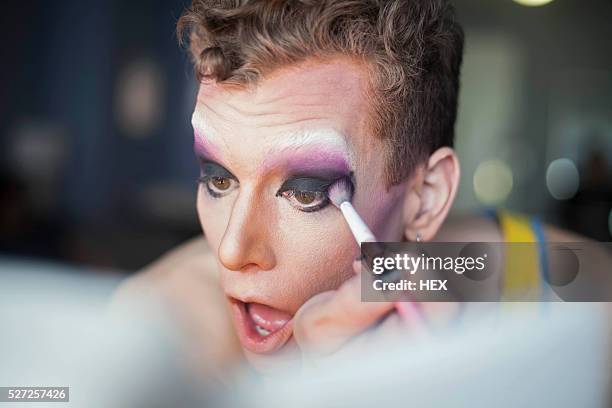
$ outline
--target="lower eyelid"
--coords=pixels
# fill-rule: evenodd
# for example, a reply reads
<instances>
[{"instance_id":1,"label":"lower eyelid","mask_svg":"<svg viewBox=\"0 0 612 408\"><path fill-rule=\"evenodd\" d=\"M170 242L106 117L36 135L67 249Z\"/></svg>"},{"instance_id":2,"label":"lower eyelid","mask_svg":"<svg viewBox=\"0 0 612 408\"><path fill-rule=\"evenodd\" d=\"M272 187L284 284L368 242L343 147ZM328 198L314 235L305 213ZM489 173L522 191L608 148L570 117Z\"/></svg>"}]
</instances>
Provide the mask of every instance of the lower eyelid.
<instances>
[{"instance_id":1,"label":"lower eyelid","mask_svg":"<svg viewBox=\"0 0 612 408\"><path fill-rule=\"evenodd\" d=\"M212 190L210 188L207 183L203 183L203 187L206 189L206 193L212 198L217 199L222 197L222 195L220 195Z\"/></svg>"},{"instance_id":2,"label":"lower eyelid","mask_svg":"<svg viewBox=\"0 0 612 408\"><path fill-rule=\"evenodd\" d=\"M207 193L211 198L215 198L215 199L223 197L223 195L215 192L208 186L208 182L211 180L211 176L205 175L201 175L198 179L198 184L199 184L205 188Z\"/></svg>"},{"instance_id":3,"label":"lower eyelid","mask_svg":"<svg viewBox=\"0 0 612 408\"><path fill-rule=\"evenodd\" d=\"M330 203L326 202L318 205L314 207L308 208L298 209L299 211L309 213L315 213L320 211L328 207Z\"/></svg>"},{"instance_id":4,"label":"lower eyelid","mask_svg":"<svg viewBox=\"0 0 612 408\"><path fill-rule=\"evenodd\" d=\"M330 203L329 199L326 197L323 202L320 203L311 207L295 207L299 210L303 212L315 212L323 209L329 205Z\"/></svg>"}]
</instances>

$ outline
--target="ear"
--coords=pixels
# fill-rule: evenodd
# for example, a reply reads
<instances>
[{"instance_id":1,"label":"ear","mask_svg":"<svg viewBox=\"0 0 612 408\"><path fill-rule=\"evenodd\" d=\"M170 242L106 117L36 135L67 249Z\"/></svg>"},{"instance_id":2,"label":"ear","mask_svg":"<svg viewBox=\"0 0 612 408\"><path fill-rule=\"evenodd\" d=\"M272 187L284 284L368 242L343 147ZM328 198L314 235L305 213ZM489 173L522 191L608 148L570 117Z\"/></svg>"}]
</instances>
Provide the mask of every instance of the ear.
<instances>
[{"instance_id":1,"label":"ear","mask_svg":"<svg viewBox=\"0 0 612 408\"><path fill-rule=\"evenodd\" d=\"M447 216L454 201L459 184L460 176L460 168L457 156L453 149L443 146L432 154L427 163L417 169L406 194L403 208L404 234L408 240L415 241L419 233L422 240L427 241L434 238Z\"/></svg>"}]
</instances>

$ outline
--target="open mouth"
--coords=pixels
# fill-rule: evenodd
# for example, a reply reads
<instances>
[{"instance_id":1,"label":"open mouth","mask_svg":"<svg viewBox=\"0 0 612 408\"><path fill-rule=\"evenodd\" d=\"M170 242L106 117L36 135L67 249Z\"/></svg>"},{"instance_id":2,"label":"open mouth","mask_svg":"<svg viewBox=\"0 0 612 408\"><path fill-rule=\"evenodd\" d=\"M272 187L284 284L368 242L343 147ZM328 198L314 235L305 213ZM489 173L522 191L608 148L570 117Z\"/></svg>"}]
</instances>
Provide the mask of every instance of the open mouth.
<instances>
[{"instance_id":1,"label":"open mouth","mask_svg":"<svg viewBox=\"0 0 612 408\"><path fill-rule=\"evenodd\" d=\"M288 313L261 303L249 302L243 302L234 298L229 298L232 305L234 325L237 331L239 339L244 347L248 350L255 353L271 353L281 348L291 336L292 332L291 324L293 316Z\"/></svg>"}]
</instances>

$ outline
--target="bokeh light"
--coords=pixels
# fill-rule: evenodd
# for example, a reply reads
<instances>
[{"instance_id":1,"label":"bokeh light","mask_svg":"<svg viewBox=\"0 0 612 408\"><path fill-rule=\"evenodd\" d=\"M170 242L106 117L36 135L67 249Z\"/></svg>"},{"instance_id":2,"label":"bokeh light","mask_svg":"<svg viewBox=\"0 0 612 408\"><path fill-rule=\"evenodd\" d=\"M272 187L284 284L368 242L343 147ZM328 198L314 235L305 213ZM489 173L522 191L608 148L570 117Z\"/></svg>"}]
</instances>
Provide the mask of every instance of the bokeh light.
<instances>
[{"instance_id":1,"label":"bokeh light","mask_svg":"<svg viewBox=\"0 0 612 408\"><path fill-rule=\"evenodd\" d=\"M515 2L524 6L531 7L537 7L546 5L552 2L554 0L514 0Z\"/></svg>"},{"instance_id":2,"label":"bokeh light","mask_svg":"<svg viewBox=\"0 0 612 408\"><path fill-rule=\"evenodd\" d=\"M578 169L572 160L565 158L561 158L551 162L547 169L546 178L547 187L551 195L558 200L566 200L571 198L575 195L579 188L580 180Z\"/></svg>"},{"instance_id":3,"label":"bokeh light","mask_svg":"<svg viewBox=\"0 0 612 408\"><path fill-rule=\"evenodd\" d=\"M133 61L120 72L116 88L116 117L119 128L127 136L134 138L145 138L150 136L158 127L162 119L164 111L164 82L161 70L154 62L146 59Z\"/></svg>"},{"instance_id":4,"label":"bokeh light","mask_svg":"<svg viewBox=\"0 0 612 408\"><path fill-rule=\"evenodd\" d=\"M475 195L481 203L488 205L495 205L503 203L509 196L513 188L513 172L508 164L498 159L493 159L481 163L477 168L474 174L473 181Z\"/></svg>"}]
</instances>

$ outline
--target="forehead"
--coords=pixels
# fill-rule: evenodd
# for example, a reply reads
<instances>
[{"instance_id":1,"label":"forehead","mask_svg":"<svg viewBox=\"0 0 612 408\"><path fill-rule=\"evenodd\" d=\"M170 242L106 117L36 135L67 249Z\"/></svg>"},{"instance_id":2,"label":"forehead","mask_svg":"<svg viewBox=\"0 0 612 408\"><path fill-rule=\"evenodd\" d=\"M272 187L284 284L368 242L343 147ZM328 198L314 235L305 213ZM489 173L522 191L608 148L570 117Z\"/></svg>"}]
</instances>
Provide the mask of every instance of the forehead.
<instances>
[{"instance_id":1,"label":"forehead","mask_svg":"<svg viewBox=\"0 0 612 408\"><path fill-rule=\"evenodd\" d=\"M273 142L291 135L301 134L295 130L322 129L334 129L337 135L345 135L349 144L355 146L365 128L368 105L365 100L366 78L364 71L361 67L346 60L336 60L328 62L318 62L310 61L294 66L280 69L267 76L251 89L230 87L213 83L201 85L193 118L194 130L205 138L210 137L212 142L213 132L227 143L231 138L239 137L246 144L251 138L255 138L260 142ZM318 137L330 141L333 135L328 132L326 137Z\"/></svg>"}]
</instances>

